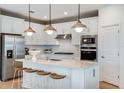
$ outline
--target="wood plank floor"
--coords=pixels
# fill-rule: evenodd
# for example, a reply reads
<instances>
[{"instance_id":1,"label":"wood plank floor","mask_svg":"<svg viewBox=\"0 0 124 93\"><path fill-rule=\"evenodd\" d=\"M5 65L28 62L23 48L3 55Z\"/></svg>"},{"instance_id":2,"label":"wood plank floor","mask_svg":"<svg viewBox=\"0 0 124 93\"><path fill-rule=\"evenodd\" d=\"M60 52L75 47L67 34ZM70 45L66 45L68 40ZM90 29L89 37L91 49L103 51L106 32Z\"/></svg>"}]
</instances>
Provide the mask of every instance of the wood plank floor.
<instances>
[{"instance_id":1,"label":"wood plank floor","mask_svg":"<svg viewBox=\"0 0 124 93\"><path fill-rule=\"evenodd\" d=\"M108 83L104 82L100 82L100 89L120 89L118 87ZM0 82L0 89L11 89L12 81L13 80L11 80L4 82ZM18 89L18 82L17 84L18 80L19 79L15 79L14 85L14 89Z\"/></svg>"},{"instance_id":2,"label":"wood plank floor","mask_svg":"<svg viewBox=\"0 0 124 93\"><path fill-rule=\"evenodd\" d=\"M103 81L101 81L100 84L100 89L118 89L120 88L116 86Z\"/></svg>"}]
</instances>

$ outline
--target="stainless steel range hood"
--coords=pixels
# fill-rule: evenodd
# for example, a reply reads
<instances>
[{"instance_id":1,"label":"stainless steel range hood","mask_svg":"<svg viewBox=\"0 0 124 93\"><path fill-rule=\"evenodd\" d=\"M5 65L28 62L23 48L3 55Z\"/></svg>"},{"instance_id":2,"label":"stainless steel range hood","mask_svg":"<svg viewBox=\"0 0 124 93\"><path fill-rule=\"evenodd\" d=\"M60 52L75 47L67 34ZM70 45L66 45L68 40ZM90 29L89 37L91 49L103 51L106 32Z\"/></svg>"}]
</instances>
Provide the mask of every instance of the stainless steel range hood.
<instances>
[{"instance_id":1,"label":"stainless steel range hood","mask_svg":"<svg viewBox=\"0 0 124 93\"><path fill-rule=\"evenodd\" d=\"M59 36L58 34L56 38L55 36L55 39L66 39L71 40L72 39L72 35L70 34L59 34Z\"/></svg>"}]
</instances>

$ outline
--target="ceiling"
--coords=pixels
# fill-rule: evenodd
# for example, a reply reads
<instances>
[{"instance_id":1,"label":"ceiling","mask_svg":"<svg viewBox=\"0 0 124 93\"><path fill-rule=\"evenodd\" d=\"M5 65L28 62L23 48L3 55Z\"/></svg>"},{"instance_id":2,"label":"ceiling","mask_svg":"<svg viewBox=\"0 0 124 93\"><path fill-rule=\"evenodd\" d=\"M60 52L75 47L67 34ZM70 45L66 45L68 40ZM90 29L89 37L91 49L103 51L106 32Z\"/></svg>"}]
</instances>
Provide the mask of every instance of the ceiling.
<instances>
[{"instance_id":1,"label":"ceiling","mask_svg":"<svg viewBox=\"0 0 124 93\"><path fill-rule=\"evenodd\" d=\"M75 4L52 4L52 20L63 19L61 18L66 18L70 17L78 15L77 14L77 5ZM31 10L35 12L30 15L32 16L30 17L35 18L39 20L48 21L49 18L48 15L49 14L48 9L49 5L47 4L31 4ZM0 8L5 9L9 11L13 12L26 16L28 16L28 5L26 4L0 4ZM80 8L81 14L85 14L87 12L91 12L99 9L105 6L108 6L104 4L81 4L81 10ZM64 11L65 12L69 13L66 15L64 15Z\"/></svg>"}]
</instances>

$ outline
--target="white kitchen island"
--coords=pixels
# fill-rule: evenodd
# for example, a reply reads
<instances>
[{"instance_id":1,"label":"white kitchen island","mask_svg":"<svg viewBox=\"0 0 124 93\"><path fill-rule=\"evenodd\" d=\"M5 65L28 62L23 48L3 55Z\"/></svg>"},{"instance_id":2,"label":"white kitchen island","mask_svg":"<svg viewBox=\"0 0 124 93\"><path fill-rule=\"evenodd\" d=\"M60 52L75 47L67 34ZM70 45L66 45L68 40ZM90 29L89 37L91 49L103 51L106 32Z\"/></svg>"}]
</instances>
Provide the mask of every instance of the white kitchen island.
<instances>
[{"instance_id":1,"label":"white kitchen island","mask_svg":"<svg viewBox=\"0 0 124 93\"><path fill-rule=\"evenodd\" d=\"M99 66L97 62L89 61L80 61L70 60L56 61L38 60L36 62L26 61L28 60L23 60L23 67L31 68L37 70L42 70L50 72L55 73L62 75L66 75L67 76L63 79L52 79L52 78L48 76L50 75L46 76L40 76L35 73L37 72L32 73L28 73L24 71L23 76L23 80L22 87L32 89L98 89L99 87Z\"/></svg>"}]
</instances>

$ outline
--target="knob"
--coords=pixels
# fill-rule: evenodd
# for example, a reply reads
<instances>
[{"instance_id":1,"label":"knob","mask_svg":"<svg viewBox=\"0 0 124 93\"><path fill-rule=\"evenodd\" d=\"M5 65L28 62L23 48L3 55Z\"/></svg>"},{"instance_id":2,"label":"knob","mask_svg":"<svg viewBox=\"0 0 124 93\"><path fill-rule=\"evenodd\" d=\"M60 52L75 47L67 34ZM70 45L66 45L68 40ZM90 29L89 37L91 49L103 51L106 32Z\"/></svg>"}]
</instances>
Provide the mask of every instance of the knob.
<instances>
[{"instance_id":1,"label":"knob","mask_svg":"<svg viewBox=\"0 0 124 93\"><path fill-rule=\"evenodd\" d=\"M103 56L101 56L101 58L106 58Z\"/></svg>"}]
</instances>

